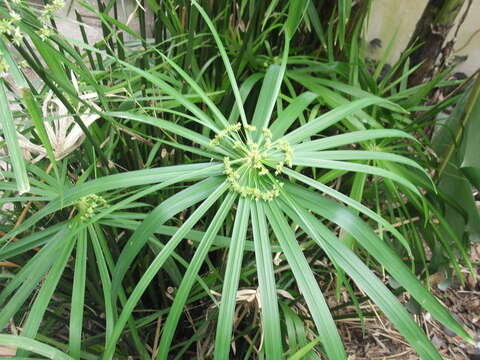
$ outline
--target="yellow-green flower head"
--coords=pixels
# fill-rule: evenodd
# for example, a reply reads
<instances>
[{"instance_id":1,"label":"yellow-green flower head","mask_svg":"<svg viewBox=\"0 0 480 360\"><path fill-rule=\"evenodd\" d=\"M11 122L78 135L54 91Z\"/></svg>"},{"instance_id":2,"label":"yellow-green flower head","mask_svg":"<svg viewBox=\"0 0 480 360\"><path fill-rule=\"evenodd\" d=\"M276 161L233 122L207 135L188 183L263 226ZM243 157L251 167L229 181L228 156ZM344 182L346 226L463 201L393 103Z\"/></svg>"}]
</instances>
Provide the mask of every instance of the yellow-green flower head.
<instances>
[{"instance_id":1,"label":"yellow-green flower head","mask_svg":"<svg viewBox=\"0 0 480 360\"><path fill-rule=\"evenodd\" d=\"M65 5L65 4L64 0L53 0L53 1L45 6L44 10L49 13L54 13L54 12L62 9Z\"/></svg>"},{"instance_id":2,"label":"yellow-green flower head","mask_svg":"<svg viewBox=\"0 0 480 360\"><path fill-rule=\"evenodd\" d=\"M22 42L23 38L23 34L21 32L19 27L16 27L13 32L13 40L12 38L13 43L17 45L18 46Z\"/></svg>"},{"instance_id":3,"label":"yellow-green flower head","mask_svg":"<svg viewBox=\"0 0 480 360\"><path fill-rule=\"evenodd\" d=\"M2 56L0 59L0 77L2 77L7 74L8 70L9 70L9 66L5 59Z\"/></svg>"},{"instance_id":4,"label":"yellow-green flower head","mask_svg":"<svg viewBox=\"0 0 480 360\"><path fill-rule=\"evenodd\" d=\"M272 137L272 133L270 129L266 128L265 127L262 131L263 133L266 137L271 139Z\"/></svg>"},{"instance_id":5,"label":"yellow-green flower head","mask_svg":"<svg viewBox=\"0 0 480 360\"><path fill-rule=\"evenodd\" d=\"M54 34L54 31L50 28L48 26L44 25L41 29L37 31L37 33L41 39L45 41L47 39Z\"/></svg>"},{"instance_id":6,"label":"yellow-green flower head","mask_svg":"<svg viewBox=\"0 0 480 360\"><path fill-rule=\"evenodd\" d=\"M79 214L80 220L85 221L93 217L96 208L104 207L107 203L106 200L102 197L95 194L91 194L81 198L76 204Z\"/></svg>"},{"instance_id":7,"label":"yellow-green flower head","mask_svg":"<svg viewBox=\"0 0 480 360\"><path fill-rule=\"evenodd\" d=\"M13 28L12 21L9 19L4 19L0 20L0 34L4 34L8 35L12 33L14 26Z\"/></svg>"},{"instance_id":8,"label":"yellow-green flower head","mask_svg":"<svg viewBox=\"0 0 480 360\"><path fill-rule=\"evenodd\" d=\"M21 20L21 16L19 14L12 10L9 14L12 21L12 22L17 23L15 22L20 22Z\"/></svg>"},{"instance_id":9,"label":"yellow-green flower head","mask_svg":"<svg viewBox=\"0 0 480 360\"><path fill-rule=\"evenodd\" d=\"M232 133L240 131L241 126L240 122L235 124L231 125L228 126L217 134L216 135L213 140L210 141L210 146L214 147L219 145L223 139Z\"/></svg>"},{"instance_id":10,"label":"yellow-green flower head","mask_svg":"<svg viewBox=\"0 0 480 360\"><path fill-rule=\"evenodd\" d=\"M257 130L255 126L247 124L243 126L244 134L239 133L242 127L240 122L232 125L228 125L222 130L218 131L214 138L210 143L211 146L221 146L226 150L239 149L242 151L234 153L235 162L228 156L224 157L224 172L227 182L230 186L231 191L237 192L240 196L249 198L256 201L271 201L280 195L280 190L283 184L271 176L281 174L284 166L291 166L293 157L293 149L287 141L281 139L275 143L274 150L280 150L283 154L283 158L275 164L269 156L272 147L272 133L270 129L266 128L261 129L264 137L259 143L252 141L248 134L249 133ZM225 139L234 132L235 134L234 138ZM251 186L253 182L256 186ZM243 137L243 141L239 139Z\"/></svg>"}]
</instances>

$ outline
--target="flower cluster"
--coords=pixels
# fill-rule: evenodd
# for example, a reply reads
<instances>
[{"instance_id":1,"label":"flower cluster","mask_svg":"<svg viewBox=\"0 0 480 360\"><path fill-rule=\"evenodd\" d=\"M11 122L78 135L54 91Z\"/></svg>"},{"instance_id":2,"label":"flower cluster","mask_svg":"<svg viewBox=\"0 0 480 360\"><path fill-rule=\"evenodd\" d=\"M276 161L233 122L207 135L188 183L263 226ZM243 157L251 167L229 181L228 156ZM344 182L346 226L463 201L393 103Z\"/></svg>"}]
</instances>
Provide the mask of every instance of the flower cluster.
<instances>
[{"instance_id":1,"label":"flower cluster","mask_svg":"<svg viewBox=\"0 0 480 360\"><path fill-rule=\"evenodd\" d=\"M250 167L256 169L262 169L263 166L262 161L264 159L264 155L261 153L259 145L250 141L246 143L249 148L247 158L247 162Z\"/></svg>"},{"instance_id":2,"label":"flower cluster","mask_svg":"<svg viewBox=\"0 0 480 360\"><path fill-rule=\"evenodd\" d=\"M54 33L53 29L52 29L46 25L44 25L41 29L37 31L37 33L42 40L44 41L46 40L54 34Z\"/></svg>"},{"instance_id":3,"label":"flower cluster","mask_svg":"<svg viewBox=\"0 0 480 360\"><path fill-rule=\"evenodd\" d=\"M40 14L40 19L42 26L37 32L40 38L44 41L50 37L55 33L53 29L49 27L49 23L55 12L64 8L65 4L64 0L52 0L50 3L46 4L41 15Z\"/></svg>"},{"instance_id":4,"label":"flower cluster","mask_svg":"<svg viewBox=\"0 0 480 360\"><path fill-rule=\"evenodd\" d=\"M210 143L211 146L218 146L221 140L225 137L232 133L237 132L241 129L241 124L239 123L235 123L237 124L230 125L228 126L224 129L220 131Z\"/></svg>"},{"instance_id":5,"label":"flower cluster","mask_svg":"<svg viewBox=\"0 0 480 360\"><path fill-rule=\"evenodd\" d=\"M11 36L12 41L15 45L19 45L23 39L23 35L20 30L20 29L16 24L21 21L21 16L12 9L9 13L10 17L0 20L0 34Z\"/></svg>"},{"instance_id":6,"label":"flower cluster","mask_svg":"<svg viewBox=\"0 0 480 360\"><path fill-rule=\"evenodd\" d=\"M282 151L284 154L284 158L277 164L275 174L278 175L282 170L285 164L289 167L293 166L292 165L293 157L293 150L289 143L286 140L280 139L275 146L276 149Z\"/></svg>"},{"instance_id":7,"label":"flower cluster","mask_svg":"<svg viewBox=\"0 0 480 360\"><path fill-rule=\"evenodd\" d=\"M9 69L9 65L6 61L4 57L3 57L1 53L0 54L0 77L3 77L7 75Z\"/></svg>"},{"instance_id":8,"label":"flower cluster","mask_svg":"<svg viewBox=\"0 0 480 360\"><path fill-rule=\"evenodd\" d=\"M53 0L52 2L46 5L45 4L43 16L46 16L50 17L57 11L62 9L65 5L65 4L64 0Z\"/></svg>"},{"instance_id":9,"label":"flower cluster","mask_svg":"<svg viewBox=\"0 0 480 360\"><path fill-rule=\"evenodd\" d=\"M102 197L95 194L93 194L83 197L77 202L76 206L79 212L80 220L85 221L93 217L96 208L101 208L107 204L106 200Z\"/></svg>"},{"instance_id":10,"label":"flower cluster","mask_svg":"<svg viewBox=\"0 0 480 360\"><path fill-rule=\"evenodd\" d=\"M238 193L243 197L249 197L254 200L258 201L259 200L267 201L267 202L271 201L280 194L280 189L284 184L278 182L272 186L269 190L263 191L256 187L254 187L243 185L239 182L240 174L232 168L231 162L230 158L226 157L224 159L224 166L225 168L224 172L227 176L227 181L231 184L231 188Z\"/></svg>"},{"instance_id":11,"label":"flower cluster","mask_svg":"<svg viewBox=\"0 0 480 360\"><path fill-rule=\"evenodd\" d=\"M9 16L10 14L10 18L13 23L16 23L21 21L21 18L19 14L12 10L11 12L10 10Z\"/></svg>"},{"instance_id":12,"label":"flower cluster","mask_svg":"<svg viewBox=\"0 0 480 360\"><path fill-rule=\"evenodd\" d=\"M239 173L232 168L231 161L229 157L225 157L224 160L224 172L227 176L228 181L231 183L233 183L238 180L240 176Z\"/></svg>"},{"instance_id":13,"label":"flower cluster","mask_svg":"<svg viewBox=\"0 0 480 360\"><path fill-rule=\"evenodd\" d=\"M263 128L262 132L266 138L271 140L272 136L272 134L271 130L267 128Z\"/></svg>"},{"instance_id":14,"label":"flower cluster","mask_svg":"<svg viewBox=\"0 0 480 360\"><path fill-rule=\"evenodd\" d=\"M262 133L264 137L258 144L249 139L245 143L240 140L233 141L233 148L240 150L240 157L236 162L240 161L244 164L238 168L243 168L249 176L245 176L250 180L254 179L255 186L250 186L242 181L239 171L232 166L232 160L228 157L224 157L224 172L230 185L232 190L238 193L243 197L248 197L255 200L271 201L280 194L280 190L283 184L271 177L273 176L265 177L265 175L272 175L265 164L269 164L269 152L273 145L275 149L282 151L284 155L280 163L275 167L277 176L280 173L284 165L292 166L293 151L289 143L284 140L280 140L276 143L272 143L272 134L271 130L267 128L263 128ZM218 145L224 137L234 132L237 134L241 127L239 123L229 126L218 134L211 142L211 145ZM257 131L257 128L252 125L243 125L244 133Z\"/></svg>"},{"instance_id":15,"label":"flower cluster","mask_svg":"<svg viewBox=\"0 0 480 360\"><path fill-rule=\"evenodd\" d=\"M263 191L255 187L243 186L236 184L231 187L243 197L249 197L256 201L262 200L268 202L272 201L274 198L279 196L280 192L280 187L284 184L282 183L274 184L270 190Z\"/></svg>"}]
</instances>

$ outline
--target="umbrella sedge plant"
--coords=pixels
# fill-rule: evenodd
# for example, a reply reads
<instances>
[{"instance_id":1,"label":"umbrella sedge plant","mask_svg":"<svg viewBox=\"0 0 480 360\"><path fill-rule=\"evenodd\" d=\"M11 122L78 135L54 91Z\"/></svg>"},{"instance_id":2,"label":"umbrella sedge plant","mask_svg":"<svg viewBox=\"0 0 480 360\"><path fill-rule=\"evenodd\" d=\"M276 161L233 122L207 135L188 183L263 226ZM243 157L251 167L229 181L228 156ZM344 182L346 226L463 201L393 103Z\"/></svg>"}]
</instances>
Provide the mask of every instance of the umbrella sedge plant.
<instances>
[{"instance_id":1,"label":"umbrella sedge plant","mask_svg":"<svg viewBox=\"0 0 480 360\"><path fill-rule=\"evenodd\" d=\"M411 256L410 243L400 231L377 212L331 186L315 174L326 170L360 174L403 187L421 203L422 197L419 187L429 182L428 175L416 162L392 151L403 143L414 146L416 140L406 132L381 126L352 128L350 122L357 114L386 112L404 117L407 113L402 107L383 97L364 92L359 99L343 101L325 112L318 102L318 94L303 92L285 100L282 89L288 81L290 43L302 15L292 5L283 32L283 52L278 60L267 66L264 74L254 73L242 81L237 79L226 50L214 25L201 6L191 2L211 32L226 73L230 92L219 92L213 97L173 59L156 49L149 54L155 54L162 66L175 74L164 74L134 65L126 58L77 40L59 42L70 55L82 48L87 54L115 67L114 74L134 74L142 83L169 97L170 106L157 105L156 109L161 116L155 116L140 103L123 110L113 106L94 75L78 68L94 86L99 102L94 105L82 97L62 67L75 66L60 63L46 52L41 53L55 70L47 74L40 72L62 102L78 103L107 123L123 127L150 126L170 135L168 145L187 155L172 165L108 175L97 174L96 164L87 168L74 185L66 181L68 169L54 154L47 135L42 130L42 115L34 96L25 89L23 99L54 172L54 177L34 163L4 174L6 180L1 189L10 192L18 186L30 196L4 199L3 203L31 201L40 205L31 216L8 231L1 239L0 260L22 260L22 267L10 277L0 293L0 329L6 329L13 319L19 319L27 301L32 299L19 335L0 335L0 344L17 347L17 356L27 356L31 352L57 359L110 359L125 356L135 351L142 358L165 359L182 354L188 346L176 341L184 309L199 296L191 290L200 283L203 298L210 298L216 307L213 359L231 359L237 294L241 288L243 266L251 259L255 286L258 290L261 336L259 355L269 359L280 359L292 354L286 341L283 314L288 327L294 316L278 298L279 289L272 252L282 252L308 310L317 338L291 358L316 348L330 359L346 359L347 355L322 289L304 251L304 244L318 248L376 304L423 359L442 359L435 347L397 298L334 228L338 226L395 279L419 304L442 324L468 340L470 336L422 284L393 249L389 241L374 230L381 228ZM177 284L170 304L152 315L139 318L135 311L161 271L166 271ZM60 293L68 303L68 345L42 333L51 304ZM218 300L211 295L210 280L202 276L202 268L211 267L211 253L225 251L225 260ZM87 336L85 311L89 295L103 308L104 333ZM142 327L162 319L153 355L145 348ZM83 129L92 148L107 158L98 142L99 128ZM154 253L139 274L131 269L138 267L146 246ZM0 104L7 120L14 119L4 95ZM192 241L191 256L186 258L182 249L187 241ZM404 169L415 169L423 178L406 177ZM128 238L120 243L107 236L109 232L119 234ZM143 200L156 194L161 201L146 206ZM63 220L54 225L48 224L55 214L63 214ZM222 111L218 104L233 103L229 111ZM347 130L333 135L327 131L334 127ZM150 209L146 214L130 211L135 208ZM41 43L34 33L29 33L37 47ZM28 89L29 83L20 74L16 74ZM31 25L21 23L21 27L27 34ZM18 150L14 155L17 163L22 163ZM396 143L396 147L380 146L386 142ZM10 127L8 136L11 140L16 131ZM221 95L231 93L233 99L222 99ZM156 239L155 234L162 234L165 241ZM68 108L75 120L75 107ZM27 53L22 53L36 70ZM258 82L257 97L252 90ZM30 231L41 223L38 232ZM74 264L68 265L74 253ZM61 279L69 279L67 287Z\"/></svg>"}]
</instances>

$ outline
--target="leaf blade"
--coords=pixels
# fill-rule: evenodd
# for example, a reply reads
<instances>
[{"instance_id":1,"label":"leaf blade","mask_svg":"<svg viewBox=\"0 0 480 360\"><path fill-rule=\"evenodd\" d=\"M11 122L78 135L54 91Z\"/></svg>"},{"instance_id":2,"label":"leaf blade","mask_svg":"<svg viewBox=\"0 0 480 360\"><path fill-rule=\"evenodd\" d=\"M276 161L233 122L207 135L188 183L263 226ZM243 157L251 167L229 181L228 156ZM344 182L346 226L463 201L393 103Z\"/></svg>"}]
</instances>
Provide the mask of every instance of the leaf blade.
<instances>
[{"instance_id":1,"label":"leaf blade","mask_svg":"<svg viewBox=\"0 0 480 360\"><path fill-rule=\"evenodd\" d=\"M19 194L27 193L30 189L30 186L25 162L18 139L13 116L11 112L4 82L5 81L2 77L0 80L0 121L7 146L10 155L10 159L15 176Z\"/></svg>"}]
</instances>

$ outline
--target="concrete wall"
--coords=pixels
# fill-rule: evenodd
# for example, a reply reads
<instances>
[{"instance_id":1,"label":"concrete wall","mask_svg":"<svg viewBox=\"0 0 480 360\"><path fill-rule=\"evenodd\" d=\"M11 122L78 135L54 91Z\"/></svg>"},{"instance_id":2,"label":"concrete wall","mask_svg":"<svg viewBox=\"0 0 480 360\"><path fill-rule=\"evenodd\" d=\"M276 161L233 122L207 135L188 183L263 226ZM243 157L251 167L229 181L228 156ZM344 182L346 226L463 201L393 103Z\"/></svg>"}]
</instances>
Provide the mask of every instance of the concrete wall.
<instances>
[{"instance_id":1,"label":"concrete wall","mask_svg":"<svg viewBox=\"0 0 480 360\"><path fill-rule=\"evenodd\" d=\"M81 33L76 19L75 10L80 14L85 25L84 27L90 45L103 39L103 35L100 22L95 14L88 9L78 4L76 0L66 1L66 5L61 12L57 13L56 22L59 30L64 36L82 41ZM139 7L136 1L130 0L118 2L118 18L122 23L127 24L136 32L140 34L138 16L137 12ZM153 28L153 14L147 13L146 23L148 32L149 29L151 34ZM97 0L83 0L96 8ZM124 33L124 40L133 39L130 35ZM110 16L113 16L113 11L111 11Z\"/></svg>"},{"instance_id":2,"label":"concrete wall","mask_svg":"<svg viewBox=\"0 0 480 360\"><path fill-rule=\"evenodd\" d=\"M393 47L390 61L394 61L405 48L428 1L426 0L374 0L367 35L368 40L372 40L378 38L382 40L383 48L372 50L371 56L377 59L381 57L383 51L387 46L391 38L396 35L396 41ZM456 70L470 74L480 68L480 0L473 0L470 11L461 28L455 43L454 52L454 56L468 56L468 59L463 63ZM466 3L459 16L458 22L466 9ZM456 28L456 25L449 35L451 39Z\"/></svg>"}]
</instances>

